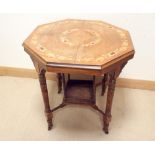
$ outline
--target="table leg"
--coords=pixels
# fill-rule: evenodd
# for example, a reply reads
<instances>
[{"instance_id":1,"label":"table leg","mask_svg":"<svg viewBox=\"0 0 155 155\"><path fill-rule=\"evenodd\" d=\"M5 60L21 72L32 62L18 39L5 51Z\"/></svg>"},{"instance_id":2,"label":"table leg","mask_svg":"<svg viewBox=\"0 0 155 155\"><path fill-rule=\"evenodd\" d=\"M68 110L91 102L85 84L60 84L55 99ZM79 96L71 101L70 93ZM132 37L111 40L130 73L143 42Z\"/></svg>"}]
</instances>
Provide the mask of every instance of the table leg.
<instances>
[{"instance_id":1,"label":"table leg","mask_svg":"<svg viewBox=\"0 0 155 155\"><path fill-rule=\"evenodd\" d=\"M103 96L106 90L108 83L108 74L106 74L108 73L104 74L104 76L102 80L102 90L101 95Z\"/></svg>"},{"instance_id":2,"label":"table leg","mask_svg":"<svg viewBox=\"0 0 155 155\"><path fill-rule=\"evenodd\" d=\"M45 70L41 70L39 74L38 73L40 85L41 89L44 102L45 110L45 112L47 119L48 126L48 130L51 130L52 126L53 126L52 121L52 116L53 118L49 103L49 100L47 87L45 73L46 71Z\"/></svg>"},{"instance_id":3,"label":"table leg","mask_svg":"<svg viewBox=\"0 0 155 155\"><path fill-rule=\"evenodd\" d=\"M57 73L57 83L58 89L58 93L61 93L62 89L62 77L61 73Z\"/></svg>"},{"instance_id":4,"label":"table leg","mask_svg":"<svg viewBox=\"0 0 155 155\"><path fill-rule=\"evenodd\" d=\"M108 130L109 124L111 120L111 111L113 98L114 94L116 79L115 72L111 72L110 74L109 72L109 81L108 86L107 99L106 106L105 115L103 119L104 121L104 125L103 129L107 135L109 131Z\"/></svg>"},{"instance_id":5,"label":"table leg","mask_svg":"<svg viewBox=\"0 0 155 155\"><path fill-rule=\"evenodd\" d=\"M114 95L116 80L116 79L119 75L121 72L123 68L127 63L128 62L126 62L122 64L117 68L113 71L109 73L108 74L109 77L108 82L108 88L107 99L106 104L105 115L103 119L104 125L103 130L106 131L104 132L108 134L109 131L108 130L109 124L111 120L111 113L112 103Z\"/></svg>"}]
</instances>

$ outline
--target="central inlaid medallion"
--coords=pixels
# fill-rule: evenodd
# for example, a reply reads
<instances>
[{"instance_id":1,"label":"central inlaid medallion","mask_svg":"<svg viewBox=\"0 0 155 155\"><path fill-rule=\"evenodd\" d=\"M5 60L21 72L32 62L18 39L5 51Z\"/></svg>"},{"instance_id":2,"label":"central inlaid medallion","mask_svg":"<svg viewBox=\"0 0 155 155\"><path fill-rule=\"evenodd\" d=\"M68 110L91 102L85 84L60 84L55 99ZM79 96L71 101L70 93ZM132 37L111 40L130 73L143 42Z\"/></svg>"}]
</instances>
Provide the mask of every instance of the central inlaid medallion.
<instances>
[{"instance_id":1,"label":"central inlaid medallion","mask_svg":"<svg viewBox=\"0 0 155 155\"><path fill-rule=\"evenodd\" d=\"M61 41L66 44L70 46L91 46L96 44L100 42L101 39L100 34L90 29L83 29L76 28L68 30L67 30L61 33L63 34L60 37Z\"/></svg>"}]
</instances>

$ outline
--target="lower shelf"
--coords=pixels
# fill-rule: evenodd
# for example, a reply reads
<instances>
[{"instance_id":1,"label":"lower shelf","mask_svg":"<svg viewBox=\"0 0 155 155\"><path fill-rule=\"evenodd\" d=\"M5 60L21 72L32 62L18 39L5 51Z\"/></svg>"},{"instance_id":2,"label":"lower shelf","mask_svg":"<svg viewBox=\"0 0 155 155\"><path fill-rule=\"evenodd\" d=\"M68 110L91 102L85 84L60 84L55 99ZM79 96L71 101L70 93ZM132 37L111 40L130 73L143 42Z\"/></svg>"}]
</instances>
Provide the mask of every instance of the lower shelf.
<instances>
[{"instance_id":1,"label":"lower shelf","mask_svg":"<svg viewBox=\"0 0 155 155\"><path fill-rule=\"evenodd\" d=\"M65 93L63 101L65 103L82 104L95 104L95 95L96 95L93 90L93 81L89 80L69 80L67 83L65 91Z\"/></svg>"}]
</instances>

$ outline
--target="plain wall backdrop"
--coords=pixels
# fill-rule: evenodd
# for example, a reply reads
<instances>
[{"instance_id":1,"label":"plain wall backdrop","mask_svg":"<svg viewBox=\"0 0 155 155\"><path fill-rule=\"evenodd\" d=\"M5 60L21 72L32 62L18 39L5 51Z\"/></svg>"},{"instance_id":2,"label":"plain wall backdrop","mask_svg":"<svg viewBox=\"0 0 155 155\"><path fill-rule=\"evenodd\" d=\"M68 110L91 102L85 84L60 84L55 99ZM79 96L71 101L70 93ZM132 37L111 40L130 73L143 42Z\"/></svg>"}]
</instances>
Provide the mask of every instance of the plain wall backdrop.
<instances>
[{"instance_id":1,"label":"plain wall backdrop","mask_svg":"<svg viewBox=\"0 0 155 155\"><path fill-rule=\"evenodd\" d=\"M22 45L23 42L34 29L38 25L51 22L58 20L69 18L87 19L98 20L102 20L122 28L126 29L130 32L133 43L136 51L134 59L130 60L119 77L137 79L150 80L155 80L155 29L154 31L155 23L155 14L0 14L0 66L16 67L21 68L30 68L30 69L34 68L32 63L28 55L24 51Z\"/></svg>"}]
</instances>

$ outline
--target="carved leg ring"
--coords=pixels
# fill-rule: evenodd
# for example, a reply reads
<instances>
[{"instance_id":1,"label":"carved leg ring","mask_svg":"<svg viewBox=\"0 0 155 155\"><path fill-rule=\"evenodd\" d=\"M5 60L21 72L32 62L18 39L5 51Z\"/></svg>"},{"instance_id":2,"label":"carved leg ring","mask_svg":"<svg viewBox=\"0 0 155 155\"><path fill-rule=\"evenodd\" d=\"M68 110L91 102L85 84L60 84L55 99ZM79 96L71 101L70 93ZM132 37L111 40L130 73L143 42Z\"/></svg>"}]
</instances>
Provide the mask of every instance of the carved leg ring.
<instances>
[{"instance_id":1,"label":"carved leg ring","mask_svg":"<svg viewBox=\"0 0 155 155\"><path fill-rule=\"evenodd\" d=\"M53 118L49 103L49 100L47 87L45 74L45 70L42 70L39 74L39 80L42 93L43 99L44 100L45 112L47 120L48 126L48 130L52 130L51 129L53 125L52 120L52 116Z\"/></svg>"},{"instance_id":2,"label":"carved leg ring","mask_svg":"<svg viewBox=\"0 0 155 155\"><path fill-rule=\"evenodd\" d=\"M103 129L107 135L109 133L108 129L110 121L111 121L111 112L112 104L114 93L116 80L114 71L113 73L110 73L109 75L110 77L108 87L107 99L106 106L105 115L103 119L104 121L104 125Z\"/></svg>"},{"instance_id":3,"label":"carved leg ring","mask_svg":"<svg viewBox=\"0 0 155 155\"><path fill-rule=\"evenodd\" d=\"M61 73L57 73L57 83L58 89L58 93L61 93L62 89L62 78Z\"/></svg>"}]
</instances>

